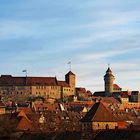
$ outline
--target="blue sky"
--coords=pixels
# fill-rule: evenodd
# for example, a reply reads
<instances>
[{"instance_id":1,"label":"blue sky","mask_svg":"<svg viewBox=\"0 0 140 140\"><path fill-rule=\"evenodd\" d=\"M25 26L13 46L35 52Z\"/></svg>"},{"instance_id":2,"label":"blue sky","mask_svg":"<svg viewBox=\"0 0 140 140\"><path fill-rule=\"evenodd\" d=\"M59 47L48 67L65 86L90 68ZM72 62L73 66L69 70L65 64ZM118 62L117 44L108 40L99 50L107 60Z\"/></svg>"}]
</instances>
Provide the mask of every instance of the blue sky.
<instances>
[{"instance_id":1,"label":"blue sky","mask_svg":"<svg viewBox=\"0 0 140 140\"><path fill-rule=\"evenodd\" d=\"M68 62L71 61L72 65L72 71L77 75L77 86L85 87L92 91L104 90L104 86L103 75L104 75L109 62L116 78L116 82L125 90L140 90L140 35L140 1L138 0L83 0L0 0L0 74L10 74L16 76L23 76L22 70L27 68L29 76L57 76L57 78L62 80L69 69Z\"/></svg>"}]
</instances>

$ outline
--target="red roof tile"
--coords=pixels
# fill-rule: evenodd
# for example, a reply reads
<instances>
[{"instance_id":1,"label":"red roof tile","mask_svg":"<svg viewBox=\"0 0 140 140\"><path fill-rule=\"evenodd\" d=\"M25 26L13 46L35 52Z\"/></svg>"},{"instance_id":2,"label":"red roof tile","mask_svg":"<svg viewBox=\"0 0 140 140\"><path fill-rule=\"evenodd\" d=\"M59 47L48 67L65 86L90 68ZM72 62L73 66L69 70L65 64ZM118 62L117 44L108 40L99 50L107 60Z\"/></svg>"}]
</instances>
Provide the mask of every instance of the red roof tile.
<instances>
[{"instance_id":1,"label":"red roof tile","mask_svg":"<svg viewBox=\"0 0 140 140\"><path fill-rule=\"evenodd\" d=\"M53 86L57 86L57 81L56 77L14 77L7 75L2 75L0 78L0 84L1 86L6 85L12 86L13 85L17 85L21 86L26 84L27 85L40 85Z\"/></svg>"},{"instance_id":2,"label":"red roof tile","mask_svg":"<svg viewBox=\"0 0 140 140\"><path fill-rule=\"evenodd\" d=\"M33 129L33 124L26 119L25 117L21 117L21 120L19 122L17 126L17 130L24 130L22 131L29 130L33 130L34 128Z\"/></svg>"},{"instance_id":3,"label":"red roof tile","mask_svg":"<svg viewBox=\"0 0 140 140\"><path fill-rule=\"evenodd\" d=\"M129 97L129 93L126 91L122 91L120 94L122 98L128 98Z\"/></svg>"},{"instance_id":4,"label":"red roof tile","mask_svg":"<svg viewBox=\"0 0 140 140\"><path fill-rule=\"evenodd\" d=\"M113 97L104 97L102 98L101 99L102 104L103 103L110 104L120 104L120 102L116 99Z\"/></svg>"},{"instance_id":5,"label":"red roof tile","mask_svg":"<svg viewBox=\"0 0 140 140\"><path fill-rule=\"evenodd\" d=\"M6 107L4 103L1 101L0 102L0 106L1 108L5 108Z\"/></svg>"},{"instance_id":6,"label":"red roof tile","mask_svg":"<svg viewBox=\"0 0 140 140\"><path fill-rule=\"evenodd\" d=\"M119 89L121 88L116 84L113 84L113 88L118 88L116 89L120 88Z\"/></svg>"},{"instance_id":7,"label":"red roof tile","mask_svg":"<svg viewBox=\"0 0 140 140\"><path fill-rule=\"evenodd\" d=\"M76 88L76 91L81 92L86 92L86 90L87 89L83 88L79 87L81 88Z\"/></svg>"},{"instance_id":8,"label":"red roof tile","mask_svg":"<svg viewBox=\"0 0 140 140\"><path fill-rule=\"evenodd\" d=\"M57 103L56 104L42 103L31 103L34 105L32 105L35 110L38 111L42 111L40 112L45 111L47 110L48 111L53 111L60 110L60 109Z\"/></svg>"},{"instance_id":9,"label":"red roof tile","mask_svg":"<svg viewBox=\"0 0 140 140\"><path fill-rule=\"evenodd\" d=\"M19 111L24 111L26 115L27 114L32 114L32 112L31 108L27 107L18 107L18 111L21 112Z\"/></svg>"},{"instance_id":10,"label":"red roof tile","mask_svg":"<svg viewBox=\"0 0 140 140\"><path fill-rule=\"evenodd\" d=\"M68 85L69 84L64 81L58 81L58 85L64 87L71 87Z\"/></svg>"},{"instance_id":11,"label":"red roof tile","mask_svg":"<svg viewBox=\"0 0 140 140\"><path fill-rule=\"evenodd\" d=\"M108 72L112 73L112 70L110 68L109 66L106 72L108 73Z\"/></svg>"},{"instance_id":12,"label":"red roof tile","mask_svg":"<svg viewBox=\"0 0 140 140\"><path fill-rule=\"evenodd\" d=\"M97 102L99 103L94 104L92 108L90 110L81 120L83 122L92 122L90 121L99 122L113 122L122 121L120 118L116 117L112 114L111 110L108 109L110 108L105 107L101 102Z\"/></svg>"},{"instance_id":13,"label":"red roof tile","mask_svg":"<svg viewBox=\"0 0 140 140\"><path fill-rule=\"evenodd\" d=\"M24 111L20 111L18 115L18 117L23 117L29 122L31 122L27 116Z\"/></svg>"}]
</instances>

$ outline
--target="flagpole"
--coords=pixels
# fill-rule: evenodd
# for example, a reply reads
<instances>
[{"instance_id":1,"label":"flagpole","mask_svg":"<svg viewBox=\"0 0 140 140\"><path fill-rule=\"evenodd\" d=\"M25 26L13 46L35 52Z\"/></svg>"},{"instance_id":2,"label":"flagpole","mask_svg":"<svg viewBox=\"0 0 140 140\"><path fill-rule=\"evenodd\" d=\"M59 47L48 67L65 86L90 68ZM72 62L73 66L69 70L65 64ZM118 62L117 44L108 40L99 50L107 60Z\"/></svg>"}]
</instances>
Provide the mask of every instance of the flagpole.
<instances>
[{"instance_id":1,"label":"flagpole","mask_svg":"<svg viewBox=\"0 0 140 140\"><path fill-rule=\"evenodd\" d=\"M26 70L21 71L25 73L25 85L27 85L27 70L25 69Z\"/></svg>"},{"instance_id":2,"label":"flagpole","mask_svg":"<svg viewBox=\"0 0 140 140\"><path fill-rule=\"evenodd\" d=\"M69 69L71 72L71 61L70 61L66 64L69 64Z\"/></svg>"},{"instance_id":3,"label":"flagpole","mask_svg":"<svg viewBox=\"0 0 140 140\"><path fill-rule=\"evenodd\" d=\"M71 61L70 63L70 72L71 70Z\"/></svg>"},{"instance_id":4,"label":"flagpole","mask_svg":"<svg viewBox=\"0 0 140 140\"><path fill-rule=\"evenodd\" d=\"M27 76L27 69L26 71L26 78Z\"/></svg>"},{"instance_id":5,"label":"flagpole","mask_svg":"<svg viewBox=\"0 0 140 140\"><path fill-rule=\"evenodd\" d=\"M27 77L27 70L26 69L21 72L24 72L26 77Z\"/></svg>"}]
</instances>

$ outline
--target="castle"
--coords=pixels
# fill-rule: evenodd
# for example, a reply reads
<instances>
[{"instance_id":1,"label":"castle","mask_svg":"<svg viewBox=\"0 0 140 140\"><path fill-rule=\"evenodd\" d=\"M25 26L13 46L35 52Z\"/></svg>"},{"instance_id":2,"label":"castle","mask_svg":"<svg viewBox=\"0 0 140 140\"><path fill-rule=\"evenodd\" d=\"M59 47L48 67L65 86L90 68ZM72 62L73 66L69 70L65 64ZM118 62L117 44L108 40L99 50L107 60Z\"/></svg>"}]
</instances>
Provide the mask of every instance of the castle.
<instances>
[{"instance_id":1,"label":"castle","mask_svg":"<svg viewBox=\"0 0 140 140\"><path fill-rule=\"evenodd\" d=\"M120 100L122 108L139 108L140 106L140 92L138 91L122 91L122 88L118 85L114 83L115 79L115 76L114 76L112 71L110 67L108 67L104 76L104 84L105 90L103 91L96 92L92 95L94 96L105 97L113 97L119 100Z\"/></svg>"},{"instance_id":2,"label":"castle","mask_svg":"<svg viewBox=\"0 0 140 140\"><path fill-rule=\"evenodd\" d=\"M75 74L71 71L69 71L65 76L65 81L60 81L55 77L28 77L30 76L22 77L14 77L10 75L1 75L0 80L0 96L6 98L14 100L21 100L29 97L33 97L40 96L46 98L62 99L69 96L74 95L75 95L75 82L76 78Z\"/></svg>"}]
</instances>

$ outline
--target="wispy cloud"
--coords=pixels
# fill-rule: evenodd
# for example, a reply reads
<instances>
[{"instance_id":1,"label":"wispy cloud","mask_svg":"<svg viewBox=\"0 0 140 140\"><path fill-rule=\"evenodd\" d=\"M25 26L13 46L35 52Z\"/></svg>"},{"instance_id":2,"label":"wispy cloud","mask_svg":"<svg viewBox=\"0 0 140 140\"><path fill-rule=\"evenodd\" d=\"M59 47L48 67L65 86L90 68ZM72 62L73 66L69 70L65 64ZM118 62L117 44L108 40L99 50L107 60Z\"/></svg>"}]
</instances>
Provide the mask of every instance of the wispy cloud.
<instances>
[{"instance_id":1,"label":"wispy cloud","mask_svg":"<svg viewBox=\"0 0 140 140\"><path fill-rule=\"evenodd\" d=\"M139 41L140 33L140 8L139 10L140 0L131 1L133 0L113 0L101 1L103 0L86 1L76 0L78 1L70 0L66 1L62 0L58 2L50 0L43 0L40 2L36 0L27 0L23 1L18 1L0 2L0 60L1 66L0 73L10 73L16 75L22 74L21 69L26 68L28 69L30 75L52 75L50 76L56 75L60 79L64 79L64 75L68 70L67 61L72 60L72 70L77 74L77 86L83 86L94 91L104 89L104 85L103 76L107 67L107 64L110 63L116 77L116 81L125 89L126 88L140 90L139 86L140 80L139 69L140 65L139 64L140 59L139 55L140 47L139 48L140 40Z\"/></svg>"}]
</instances>

